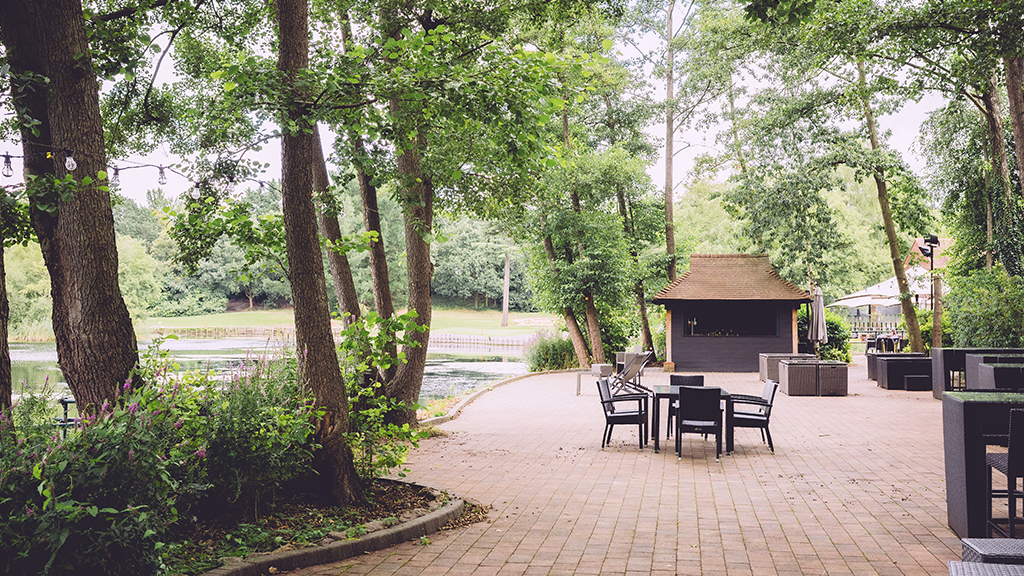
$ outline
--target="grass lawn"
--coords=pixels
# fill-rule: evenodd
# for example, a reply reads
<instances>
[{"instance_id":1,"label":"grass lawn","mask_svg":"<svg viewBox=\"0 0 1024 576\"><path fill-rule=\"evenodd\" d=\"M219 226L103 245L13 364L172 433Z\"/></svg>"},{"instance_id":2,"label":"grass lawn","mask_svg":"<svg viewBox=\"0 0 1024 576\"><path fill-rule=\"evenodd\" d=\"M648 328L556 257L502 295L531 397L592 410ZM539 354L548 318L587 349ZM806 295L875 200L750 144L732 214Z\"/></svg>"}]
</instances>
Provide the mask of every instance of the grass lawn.
<instances>
[{"instance_id":1,"label":"grass lawn","mask_svg":"<svg viewBox=\"0 0 1024 576\"><path fill-rule=\"evenodd\" d=\"M554 324L554 317L548 314L509 312L509 326L505 328L500 327L501 312L492 310L450 309L434 309L432 313L431 331L442 333L483 335L495 337L506 336L517 336L545 330L551 330ZM207 327L211 328L292 325L293 321L292 310L268 310L224 313L189 317L154 317L147 320L151 328Z\"/></svg>"}]
</instances>

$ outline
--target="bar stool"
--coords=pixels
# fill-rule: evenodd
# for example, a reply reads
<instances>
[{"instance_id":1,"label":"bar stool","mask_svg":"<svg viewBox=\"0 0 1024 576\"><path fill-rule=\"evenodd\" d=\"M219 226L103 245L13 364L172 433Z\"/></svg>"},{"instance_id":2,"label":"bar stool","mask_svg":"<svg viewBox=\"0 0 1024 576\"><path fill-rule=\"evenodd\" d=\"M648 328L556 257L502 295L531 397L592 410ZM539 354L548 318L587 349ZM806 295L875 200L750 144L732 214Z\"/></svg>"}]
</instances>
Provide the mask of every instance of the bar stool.
<instances>
[{"instance_id":1,"label":"bar stool","mask_svg":"<svg viewBox=\"0 0 1024 576\"><path fill-rule=\"evenodd\" d=\"M1017 479L1024 477L1024 409L1010 410L1009 427L1008 450L1004 453L990 453L986 455L987 467L986 485L988 493L986 501L988 534L991 536L993 529L1006 537L1015 538L1016 511L1017 497L1024 498L1024 492L1017 490ZM992 516L992 498L1004 498L1008 499L1008 531L1003 530ZM992 490L992 472L993 468L999 471L1007 477L1007 490Z\"/></svg>"}]
</instances>

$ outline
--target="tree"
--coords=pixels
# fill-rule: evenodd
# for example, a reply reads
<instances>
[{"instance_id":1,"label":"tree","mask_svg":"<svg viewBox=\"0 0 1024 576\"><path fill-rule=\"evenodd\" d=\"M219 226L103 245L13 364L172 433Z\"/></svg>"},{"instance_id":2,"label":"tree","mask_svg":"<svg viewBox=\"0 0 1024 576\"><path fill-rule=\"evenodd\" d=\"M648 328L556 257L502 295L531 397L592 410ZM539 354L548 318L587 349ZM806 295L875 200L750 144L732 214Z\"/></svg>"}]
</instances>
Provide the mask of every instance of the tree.
<instances>
[{"instance_id":1,"label":"tree","mask_svg":"<svg viewBox=\"0 0 1024 576\"><path fill-rule=\"evenodd\" d=\"M288 91L281 96L288 99L281 119L282 141L282 206L289 266L288 277L292 287L300 376L305 386L316 399L316 406L324 413L316 422L314 441L321 446L313 455L323 493L329 492L339 504L362 500L362 493L346 436L348 429L348 404L346 391L332 337L324 274L316 225L316 214L313 203L313 173L310 167L314 160L312 126L305 104L309 96L301 80L302 72L309 67L308 6L305 0L279 0L276 4L279 35L278 70L283 74Z\"/></svg>"},{"instance_id":2,"label":"tree","mask_svg":"<svg viewBox=\"0 0 1024 576\"><path fill-rule=\"evenodd\" d=\"M11 1L0 12L0 27L12 78L12 99L21 133L32 226L38 238L51 280L54 329L60 366L83 413L97 411L104 400L113 398L118 385L128 377L138 358L136 341L129 314L118 287L117 258L110 198L104 182L107 166L96 80L80 2L73 0L53 0L44 2Z\"/></svg>"}]
</instances>

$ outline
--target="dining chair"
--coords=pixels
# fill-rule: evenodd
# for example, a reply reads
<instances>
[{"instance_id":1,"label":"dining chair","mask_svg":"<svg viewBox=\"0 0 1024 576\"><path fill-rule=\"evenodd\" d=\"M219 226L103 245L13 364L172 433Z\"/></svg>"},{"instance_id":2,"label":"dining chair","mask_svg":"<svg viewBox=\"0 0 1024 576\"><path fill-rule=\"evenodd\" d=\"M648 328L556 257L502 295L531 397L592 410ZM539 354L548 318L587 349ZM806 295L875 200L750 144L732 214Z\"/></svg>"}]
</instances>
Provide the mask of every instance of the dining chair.
<instances>
[{"instance_id":1,"label":"dining chair","mask_svg":"<svg viewBox=\"0 0 1024 576\"><path fill-rule=\"evenodd\" d=\"M677 455L681 460L682 450L681 434L686 433L692 433L708 435L714 434L716 443L716 463L720 459L722 448L722 426L721 389L717 387L689 386L681 386L679 390L679 404L677 408L676 423L676 449Z\"/></svg>"},{"instance_id":2,"label":"dining chair","mask_svg":"<svg viewBox=\"0 0 1024 576\"><path fill-rule=\"evenodd\" d=\"M991 537L993 529L1005 537L1015 538L1016 510L1017 498L1024 498L1024 492L1017 489L1017 481L1024 476L1024 409L1010 409L1008 439L1006 452L991 453L986 454L987 470L986 485L988 496L986 500L987 522L988 533ZM1008 499L1008 531L1003 531L992 516L992 498L1004 498ZM994 468L1006 476L1007 480L1007 490L992 490L992 472Z\"/></svg>"},{"instance_id":3,"label":"dining chair","mask_svg":"<svg viewBox=\"0 0 1024 576\"><path fill-rule=\"evenodd\" d=\"M670 374L670 386L704 386L704 375ZM667 431L671 435L675 412L678 406L678 400L674 400L669 406L667 420Z\"/></svg>"},{"instance_id":4,"label":"dining chair","mask_svg":"<svg viewBox=\"0 0 1024 576\"><path fill-rule=\"evenodd\" d=\"M597 384L606 422L606 426L602 438L602 449L610 442L612 430L616 424L638 425L639 445L642 450L649 438L648 419L648 394L633 394L613 395L609 386L609 380L605 378L597 379ZM618 409L615 404L621 402L636 402L636 409Z\"/></svg>"},{"instance_id":5,"label":"dining chair","mask_svg":"<svg viewBox=\"0 0 1024 576\"><path fill-rule=\"evenodd\" d=\"M760 428L763 442L766 438L771 452L774 453L774 449L769 428L770 419L773 402L779 385L776 381L767 380L761 397L742 394L732 394L733 405L732 424L734 428ZM735 408L740 405L750 407L740 411Z\"/></svg>"}]
</instances>

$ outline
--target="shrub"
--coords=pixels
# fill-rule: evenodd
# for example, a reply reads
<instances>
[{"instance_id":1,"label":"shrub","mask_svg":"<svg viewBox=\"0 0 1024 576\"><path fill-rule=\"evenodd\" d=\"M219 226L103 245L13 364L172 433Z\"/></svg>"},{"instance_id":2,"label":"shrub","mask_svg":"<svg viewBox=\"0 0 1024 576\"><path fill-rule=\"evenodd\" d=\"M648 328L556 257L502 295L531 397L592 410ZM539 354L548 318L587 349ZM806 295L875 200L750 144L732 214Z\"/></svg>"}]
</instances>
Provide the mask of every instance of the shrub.
<instances>
[{"instance_id":1,"label":"shrub","mask_svg":"<svg viewBox=\"0 0 1024 576\"><path fill-rule=\"evenodd\" d=\"M46 396L23 397L11 412L0 419L0 442L10 442L0 453L0 557L11 559L3 567L11 574L53 573L149 574L161 568L161 539L182 514L254 512L283 482L309 472L313 413L310 401L299 393L293 358L265 360L235 374L222 391L211 378L199 373L179 374L167 356L151 349L140 364L151 383L138 387L125 383L117 400L103 404L99 414L83 419L64 441L52 426L52 400Z\"/></svg>"},{"instance_id":2,"label":"shrub","mask_svg":"<svg viewBox=\"0 0 1024 576\"><path fill-rule=\"evenodd\" d=\"M545 333L541 333L524 348L524 352L530 372L535 372L549 370L571 369L579 366L571 339L567 337Z\"/></svg>"},{"instance_id":3,"label":"shrub","mask_svg":"<svg viewBox=\"0 0 1024 576\"><path fill-rule=\"evenodd\" d=\"M933 314L931 310L920 308L915 308L925 351L929 352L932 346L933 320ZM941 319L942 341L942 347L953 347L953 341L948 314L943 313ZM905 320L901 317L899 328L905 332L907 329Z\"/></svg>"},{"instance_id":4,"label":"shrub","mask_svg":"<svg viewBox=\"0 0 1024 576\"><path fill-rule=\"evenodd\" d=\"M968 276L951 278L950 290L943 298L945 313L948 317L953 344L958 347L1024 348L1024 279L1010 275L1000 266L996 266L991 272L983 270L976 271Z\"/></svg>"},{"instance_id":5,"label":"shrub","mask_svg":"<svg viewBox=\"0 0 1024 576\"><path fill-rule=\"evenodd\" d=\"M848 363L852 361L849 342L851 331L850 327L842 316L826 308L825 313L828 342L820 346L819 355L821 359L839 361ZM797 326L799 341L809 344L809 349L813 349L807 337L809 326L808 315L805 308L801 307L798 313Z\"/></svg>"},{"instance_id":6,"label":"shrub","mask_svg":"<svg viewBox=\"0 0 1024 576\"><path fill-rule=\"evenodd\" d=\"M381 394L383 384L375 376L398 362L406 362L402 354L392 358L390 350L412 344L411 333L426 330L415 321L417 315L414 310L394 318L384 319L372 311L343 330L340 347L349 403L349 432L345 436L352 451L357 472L363 480L369 480L385 474L404 463L411 446L418 446L417 441L423 435L407 424L397 425L387 421L388 413L401 410L416 410L419 406L410 406ZM402 470L398 476L405 476Z\"/></svg>"}]
</instances>

